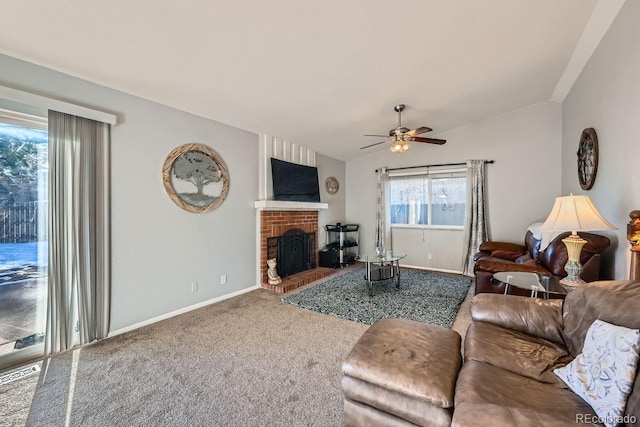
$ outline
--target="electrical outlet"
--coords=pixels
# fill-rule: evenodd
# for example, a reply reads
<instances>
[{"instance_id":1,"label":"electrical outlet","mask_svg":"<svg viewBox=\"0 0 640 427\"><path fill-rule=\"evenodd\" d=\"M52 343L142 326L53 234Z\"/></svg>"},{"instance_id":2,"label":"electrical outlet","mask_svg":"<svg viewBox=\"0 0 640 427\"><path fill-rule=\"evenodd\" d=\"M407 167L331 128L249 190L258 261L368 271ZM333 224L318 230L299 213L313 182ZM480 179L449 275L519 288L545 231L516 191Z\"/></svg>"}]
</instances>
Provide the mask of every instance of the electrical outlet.
<instances>
[{"instance_id":1,"label":"electrical outlet","mask_svg":"<svg viewBox=\"0 0 640 427\"><path fill-rule=\"evenodd\" d=\"M430 253L427 254L427 259L430 260L432 260L432 254Z\"/></svg>"},{"instance_id":2,"label":"electrical outlet","mask_svg":"<svg viewBox=\"0 0 640 427\"><path fill-rule=\"evenodd\" d=\"M198 282L196 281L191 283L191 292L193 293L198 291Z\"/></svg>"},{"instance_id":3,"label":"electrical outlet","mask_svg":"<svg viewBox=\"0 0 640 427\"><path fill-rule=\"evenodd\" d=\"M226 274L221 276L220 283L221 285L225 285L227 282L227 276Z\"/></svg>"}]
</instances>

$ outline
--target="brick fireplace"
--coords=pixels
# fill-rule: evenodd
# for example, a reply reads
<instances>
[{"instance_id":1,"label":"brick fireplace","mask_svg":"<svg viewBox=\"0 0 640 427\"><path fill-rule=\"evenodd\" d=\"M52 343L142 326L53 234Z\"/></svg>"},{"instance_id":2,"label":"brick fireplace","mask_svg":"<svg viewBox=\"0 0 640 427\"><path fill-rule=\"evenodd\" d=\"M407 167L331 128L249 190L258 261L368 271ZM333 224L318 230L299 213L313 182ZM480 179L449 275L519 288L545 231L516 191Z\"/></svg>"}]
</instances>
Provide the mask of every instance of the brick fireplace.
<instances>
[{"instance_id":1,"label":"brick fireplace","mask_svg":"<svg viewBox=\"0 0 640 427\"><path fill-rule=\"evenodd\" d=\"M291 210L260 210L260 262L259 266L261 287L277 293L285 293L292 290L334 273L334 269L322 268L316 268L308 270L283 278L281 285L269 285L267 277L267 267L266 262L268 258L268 251L267 240L272 237L277 237L281 236L291 229L299 229L307 233L315 233L317 242L318 228L318 211L305 210L301 211ZM316 247L311 256L314 265L317 265L318 252Z\"/></svg>"}]
</instances>

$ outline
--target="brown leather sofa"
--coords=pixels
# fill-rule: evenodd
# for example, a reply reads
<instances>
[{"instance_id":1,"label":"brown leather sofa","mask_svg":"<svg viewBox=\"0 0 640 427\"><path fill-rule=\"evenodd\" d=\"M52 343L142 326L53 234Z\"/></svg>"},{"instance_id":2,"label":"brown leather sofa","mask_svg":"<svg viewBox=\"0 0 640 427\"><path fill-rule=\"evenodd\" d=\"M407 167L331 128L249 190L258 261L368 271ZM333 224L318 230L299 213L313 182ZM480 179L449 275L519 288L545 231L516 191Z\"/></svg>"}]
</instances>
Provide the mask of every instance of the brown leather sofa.
<instances>
[{"instance_id":1,"label":"brown leather sofa","mask_svg":"<svg viewBox=\"0 0 640 427\"><path fill-rule=\"evenodd\" d=\"M472 320L464 340L464 359L460 371L459 343L451 330L402 319L382 319L365 332L343 364L343 382L345 421L347 426L536 426L600 425L592 408L581 398L570 390L552 371L556 368L565 366L581 352L587 330L596 319L633 329L640 329L640 281L601 281L584 285L569 293L565 300L547 300L509 295L482 294L474 297L471 312ZM635 381L627 402L623 425L637 425L640 420L640 380L636 369Z\"/></svg>"},{"instance_id":2,"label":"brown leather sofa","mask_svg":"<svg viewBox=\"0 0 640 427\"><path fill-rule=\"evenodd\" d=\"M525 236L524 245L512 243L488 241L481 244L480 250L474 257L475 293L504 293L504 284L498 283L493 280L493 274L499 272L517 271L538 273L543 276L556 276L561 279L567 275L564 269L568 256L566 247L562 241L570 232L563 233L554 238L544 250L540 251L540 242L529 229ZM581 253L581 263L583 267L581 278L587 282L601 280L600 273L601 253L610 245L610 241L607 237L595 234L580 232L579 235L587 241ZM526 295L527 292L512 288L511 293Z\"/></svg>"}]
</instances>

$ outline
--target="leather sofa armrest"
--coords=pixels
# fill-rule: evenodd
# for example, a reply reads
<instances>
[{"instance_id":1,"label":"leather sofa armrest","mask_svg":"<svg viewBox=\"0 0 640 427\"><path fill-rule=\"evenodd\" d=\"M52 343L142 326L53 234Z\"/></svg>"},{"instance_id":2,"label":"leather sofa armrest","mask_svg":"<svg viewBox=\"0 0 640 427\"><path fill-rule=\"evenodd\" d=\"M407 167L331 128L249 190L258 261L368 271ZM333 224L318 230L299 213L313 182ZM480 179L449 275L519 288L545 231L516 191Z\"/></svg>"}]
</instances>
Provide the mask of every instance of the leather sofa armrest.
<instances>
[{"instance_id":1,"label":"leather sofa armrest","mask_svg":"<svg viewBox=\"0 0 640 427\"><path fill-rule=\"evenodd\" d=\"M512 271L537 273L543 275L549 275L550 273L547 269L540 265L530 265L508 261L504 261L497 258L484 258L478 260L474 265L474 272L481 271L496 273L499 272L507 272Z\"/></svg>"},{"instance_id":2,"label":"leather sofa armrest","mask_svg":"<svg viewBox=\"0 0 640 427\"><path fill-rule=\"evenodd\" d=\"M515 252L520 252L524 253L527 249L524 245L512 243L504 242L486 241L481 244L479 248L480 251L485 251L490 253L491 252L497 250Z\"/></svg>"},{"instance_id":3,"label":"leather sofa armrest","mask_svg":"<svg viewBox=\"0 0 640 427\"><path fill-rule=\"evenodd\" d=\"M471 314L473 320L490 323L538 337L560 344L564 345L562 334L563 327L562 310L563 300L557 299L547 300L509 295L487 294L478 294L472 299Z\"/></svg>"},{"instance_id":4,"label":"leather sofa armrest","mask_svg":"<svg viewBox=\"0 0 640 427\"><path fill-rule=\"evenodd\" d=\"M482 258L491 256L491 251L480 251L476 253L473 258L474 261L477 261Z\"/></svg>"}]
</instances>

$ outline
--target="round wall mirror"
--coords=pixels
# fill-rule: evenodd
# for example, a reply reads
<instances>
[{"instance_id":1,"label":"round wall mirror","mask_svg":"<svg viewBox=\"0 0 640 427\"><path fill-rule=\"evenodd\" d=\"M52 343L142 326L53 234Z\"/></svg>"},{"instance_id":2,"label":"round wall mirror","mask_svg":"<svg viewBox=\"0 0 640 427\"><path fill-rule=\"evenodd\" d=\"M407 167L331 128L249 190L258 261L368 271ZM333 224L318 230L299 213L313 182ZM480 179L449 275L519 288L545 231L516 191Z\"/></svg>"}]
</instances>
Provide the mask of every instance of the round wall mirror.
<instances>
[{"instance_id":1,"label":"round wall mirror","mask_svg":"<svg viewBox=\"0 0 640 427\"><path fill-rule=\"evenodd\" d=\"M587 191L593 187L596 177L598 166L598 159L599 155L598 140L596 132L593 128L588 128L583 131L580 138L577 156L577 162L579 182L582 189Z\"/></svg>"},{"instance_id":2,"label":"round wall mirror","mask_svg":"<svg viewBox=\"0 0 640 427\"><path fill-rule=\"evenodd\" d=\"M185 144L174 149L166 158L163 168L163 182L166 191L175 204L187 211L197 213L207 212L216 209L225 199L229 190L229 173L225 163L215 150L203 144Z\"/></svg>"},{"instance_id":3,"label":"round wall mirror","mask_svg":"<svg viewBox=\"0 0 640 427\"><path fill-rule=\"evenodd\" d=\"M339 183L336 177L331 176L325 179L325 188L327 192L331 195L335 195L339 190Z\"/></svg>"}]
</instances>

